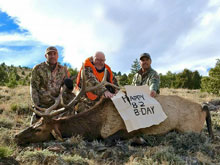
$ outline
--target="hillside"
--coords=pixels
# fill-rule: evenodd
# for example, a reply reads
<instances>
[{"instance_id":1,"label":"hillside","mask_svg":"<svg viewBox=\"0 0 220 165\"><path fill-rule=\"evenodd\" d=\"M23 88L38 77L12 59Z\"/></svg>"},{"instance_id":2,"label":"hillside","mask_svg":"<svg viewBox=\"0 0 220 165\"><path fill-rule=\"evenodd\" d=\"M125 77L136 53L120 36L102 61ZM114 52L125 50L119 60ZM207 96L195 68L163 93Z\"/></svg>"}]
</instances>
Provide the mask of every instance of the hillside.
<instances>
[{"instance_id":1,"label":"hillside","mask_svg":"<svg viewBox=\"0 0 220 165\"><path fill-rule=\"evenodd\" d=\"M13 88L9 88L5 86L0 86L0 164L81 164L162 164L216 164L220 162L220 112L212 112L212 117L214 132L216 138L214 141L210 140L207 134L207 130L205 126L201 134L190 133L186 134L179 134L175 132L168 133L164 136L142 136L147 142L147 146L132 146L130 140L122 141L118 141L116 145L110 147L105 145L104 141L87 141L78 136L67 139L63 142L52 141L48 142L34 144L30 144L26 146L17 146L12 139L15 133L29 126L31 113L29 109L30 103L29 86L20 86ZM203 93L198 90L174 89L165 89L161 89L161 94L178 95L194 101L200 103L204 101L209 101L220 97Z\"/></svg>"},{"instance_id":2,"label":"hillside","mask_svg":"<svg viewBox=\"0 0 220 165\"><path fill-rule=\"evenodd\" d=\"M13 66L14 65L8 66L4 63L3 63L1 64L0 65L0 85L3 86L7 86L12 88L18 85L29 85L31 74L31 69L27 67L20 67L22 66L17 67Z\"/></svg>"}]
</instances>

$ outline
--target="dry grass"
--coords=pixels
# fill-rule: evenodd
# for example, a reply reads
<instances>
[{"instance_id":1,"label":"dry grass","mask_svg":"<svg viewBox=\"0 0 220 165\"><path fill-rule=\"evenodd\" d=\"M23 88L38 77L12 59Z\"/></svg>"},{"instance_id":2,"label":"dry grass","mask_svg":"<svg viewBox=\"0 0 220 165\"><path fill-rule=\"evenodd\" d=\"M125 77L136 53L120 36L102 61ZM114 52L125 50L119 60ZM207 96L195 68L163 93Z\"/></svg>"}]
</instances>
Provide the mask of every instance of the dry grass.
<instances>
[{"instance_id":1,"label":"dry grass","mask_svg":"<svg viewBox=\"0 0 220 165\"><path fill-rule=\"evenodd\" d=\"M125 164L129 165L140 164L218 164L220 161L220 113L212 112L212 117L214 132L216 139L212 142L207 135L207 131L205 127L201 134L190 133L186 134L179 134L175 132L171 132L163 136L142 136L147 142L147 146L143 146L137 147L131 146L131 141L119 141L115 146L109 147L102 141L96 141L89 142L78 136L65 139L64 142L51 141L42 143L30 144L24 147L18 146L13 142L13 137L16 132L29 125L30 117L30 111L27 107L31 104L29 90L29 86L20 86L12 89L5 87L0 87L0 164L20 164L91 164ZM198 90L174 89L161 89L161 94L166 95L177 95L194 101L200 103L214 99L220 99L220 98L206 93L202 93ZM58 152L50 149L57 145L60 145L62 149Z\"/></svg>"},{"instance_id":2,"label":"dry grass","mask_svg":"<svg viewBox=\"0 0 220 165\"><path fill-rule=\"evenodd\" d=\"M29 105L31 104L30 93L29 95L30 87L28 86L19 86L15 88L9 88L5 86L1 86L0 89L1 96L0 103L0 109L3 109L5 111L10 111L12 105Z\"/></svg>"},{"instance_id":3,"label":"dry grass","mask_svg":"<svg viewBox=\"0 0 220 165\"><path fill-rule=\"evenodd\" d=\"M161 94L164 95L177 95L187 99L192 100L195 102L200 103L210 101L216 99L220 99L220 97L219 97L215 95L208 94L207 92L200 92L200 90L196 90L182 89L176 89L162 88L161 90Z\"/></svg>"}]
</instances>

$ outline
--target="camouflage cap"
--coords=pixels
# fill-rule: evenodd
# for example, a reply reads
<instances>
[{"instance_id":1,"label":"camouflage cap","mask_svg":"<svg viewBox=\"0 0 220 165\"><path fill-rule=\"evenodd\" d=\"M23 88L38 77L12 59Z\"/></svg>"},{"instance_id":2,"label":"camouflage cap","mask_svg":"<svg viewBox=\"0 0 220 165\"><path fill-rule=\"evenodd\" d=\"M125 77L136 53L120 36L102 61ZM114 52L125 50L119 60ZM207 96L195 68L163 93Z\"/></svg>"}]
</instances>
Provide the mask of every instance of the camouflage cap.
<instances>
[{"instance_id":1,"label":"camouflage cap","mask_svg":"<svg viewBox=\"0 0 220 165\"><path fill-rule=\"evenodd\" d=\"M58 52L56 48L57 47L51 46L47 48L45 52L45 54L46 54L52 51Z\"/></svg>"},{"instance_id":2,"label":"camouflage cap","mask_svg":"<svg viewBox=\"0 0 220 165\"><path fill-rule=\"evenodd\" d=\"M140 56L140 61L141 59L141 58L145 57L149 59L151 59L150 54L148 53L142 53Z\"/></svg>"}]
</instances>

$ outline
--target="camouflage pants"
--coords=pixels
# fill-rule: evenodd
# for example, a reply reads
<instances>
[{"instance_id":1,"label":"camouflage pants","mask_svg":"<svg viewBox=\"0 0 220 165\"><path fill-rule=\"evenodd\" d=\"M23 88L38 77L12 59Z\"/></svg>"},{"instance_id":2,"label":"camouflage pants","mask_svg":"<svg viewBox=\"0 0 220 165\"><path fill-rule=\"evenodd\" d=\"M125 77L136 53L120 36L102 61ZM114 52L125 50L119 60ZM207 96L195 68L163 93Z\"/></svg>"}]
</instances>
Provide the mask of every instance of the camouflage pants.
<instances>
[{"instance_id":1,"label":"camouflage pants","mask_svg":"<svg viewBox=\"0 0 220 165\"><path fill-rule=\"evenodd\" d=\"M94 100L94 101L87 98L84 98L80 100L76 107L76 112L79 113L83 112L88 110L96 104L99 100L99 99Z\"/></svg>"}]
</instances>

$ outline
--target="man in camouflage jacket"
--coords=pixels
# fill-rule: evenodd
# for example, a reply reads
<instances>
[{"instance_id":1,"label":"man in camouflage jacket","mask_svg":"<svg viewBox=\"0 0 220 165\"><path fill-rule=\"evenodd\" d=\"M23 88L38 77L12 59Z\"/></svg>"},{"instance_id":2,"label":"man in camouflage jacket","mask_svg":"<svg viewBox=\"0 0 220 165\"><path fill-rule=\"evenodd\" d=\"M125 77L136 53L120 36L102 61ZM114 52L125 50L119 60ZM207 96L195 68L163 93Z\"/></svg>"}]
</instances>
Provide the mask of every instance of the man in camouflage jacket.
<instances>
[{"instance_id":1,"label":"man in camouflage jacket","mask_svg":"<svg viewBox=\"0 0 220 165\"><path fill-rule=\"evenodd\" d=\"M70 76L68 71L67 68L61 65L57 62L58 60L58 52L56 48L51 46L46 49L45 55L46 61L42 63L37 65L33 68L32 73L30 87L30 91L32 102L36 105L43 108L47 108L51 106L55 103L54 99L50 96L57 97L60 93L60 89L64 82L64 80L66 81L69 76ZM63 99L64 97L64 103L66 103L70 101L74 96L74 94L72 94L71 86L69 86L70 89L66 88L68 89L64 92Z\"/></svg>"},{"instance_id":2,"label":"man in camouflage jacket","mask_svg":"<svg viewBox=\"0 0 220 165\"><path fill-rule=\"evenodd\" d=\"M96 52L96 54L95 55L91 57L86 59L84 63L85 69L85 74L87 82L86 84L88 88L89 87L95 86L101 82L104 75L105 67L107 70L107 81L113 84L118 86L118 84L116 78L114 77L110 67L106 64L105 63L105 56L103 52ZM78 103L78 112L83 112L81 111L88 110L91 106L95 105L96 102L99 101L101 96L103 96L107 98L110 98L114 96L117 91L112 87L110 86L105 86L103 85L96 90L91 92L87 92L85 97L79 105ZM81 71L80 71L77 78L77 82L76 86L75 91L79 90L81 87L82 78L81 77Z\"/></svg>"},{"instance_id":3,"label":"man in camouflage jacket","mask_svg":"<svg viewBox=\"0 0 220 165\"><path fill-rule=\"evenodd\" d=\"M150 96L155 97L157 93L158 94L160 93L159 88L160 79L158 74L155 70L151 68L151 63L152 61L150 56L148 53L144 53L140 55L140 62L141 68L134 76L132 83L132 85L139 86L144 85L148 85L150 89Z\"/></svg>"}]
</instances>

